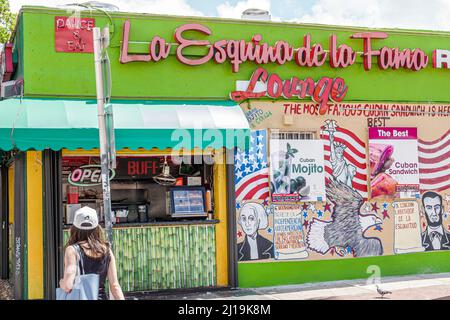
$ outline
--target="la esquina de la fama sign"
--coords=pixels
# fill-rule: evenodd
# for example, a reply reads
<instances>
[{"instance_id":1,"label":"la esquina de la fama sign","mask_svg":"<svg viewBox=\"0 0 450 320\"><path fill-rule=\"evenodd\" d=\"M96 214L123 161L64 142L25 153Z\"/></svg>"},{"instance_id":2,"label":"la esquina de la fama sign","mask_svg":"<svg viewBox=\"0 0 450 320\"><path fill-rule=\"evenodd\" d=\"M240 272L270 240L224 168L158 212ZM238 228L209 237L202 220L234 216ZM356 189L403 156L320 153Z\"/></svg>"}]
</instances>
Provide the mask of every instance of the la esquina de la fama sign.
<instances>
[{"instance_id":1,"label":"la esquina de la fama sign","mask_svg":"<svg viewBox=\"0 0 450 320\"><path fill-rule=\"evenodd\" d=\"M229 62L232 66L232 72L239 72L240 65L245 62L252 62L258 65L273 63L280 65L292 61L300 67L321 67L327 60L331 68L346 68L353 65L356 60L357 52L350 46L346 44L337 45L337 36L333 33L329 38L329 46L327 51L320 43L311 45L311 35L307 34L303 38L303 45L297 48L282 40L276 41L274 45L263 42L261 34L255 34L249 42L245 40L219 40L212 43L208 40L187 39L182 35L186 32L197 32L203 35L211 35L212 31L207 27L201 24L192 23L182 25L175 30L174 37L177 45L176 56L181 63L192 66L202 65L212 60L218 64ZM319 114L324 115L330 103L341 102L349 90L343 78L322 77L316 81L309 77L301 80L296 77L283 81L276 73L270 74L263 68L259 66L252 75L246 90L231 92L230 98L238 102L250 98L257 98L265 96L276 99L282 97L289 99L295 97L302 99L308 96L319 105ZM372 70L372 58L377 58L377 67L383 70L391 69L395 70L402 69L417 71L424 69L429 64L429 57L420 48L410 49L390 48L386 46L374 50L373 41L388 38L388 34L383 32L364 32L351 35L351 39L360 39L363 43L362 58L365 71ZM120 58L121 63L158 61L166 59L169 55L173 44L158 36L154 36L148 44L148 54L132 54L128 53L131 24L128 20L124 22L122 44ZM450 69L450 50L437 49L433 51L432 60L433 68L443 68ZM196 58L183 54L183 50L189 47L205 47L206 55ZM256 82L262 82L266 87L264 91L255 92Z\"/></svg>"}]
</instances>

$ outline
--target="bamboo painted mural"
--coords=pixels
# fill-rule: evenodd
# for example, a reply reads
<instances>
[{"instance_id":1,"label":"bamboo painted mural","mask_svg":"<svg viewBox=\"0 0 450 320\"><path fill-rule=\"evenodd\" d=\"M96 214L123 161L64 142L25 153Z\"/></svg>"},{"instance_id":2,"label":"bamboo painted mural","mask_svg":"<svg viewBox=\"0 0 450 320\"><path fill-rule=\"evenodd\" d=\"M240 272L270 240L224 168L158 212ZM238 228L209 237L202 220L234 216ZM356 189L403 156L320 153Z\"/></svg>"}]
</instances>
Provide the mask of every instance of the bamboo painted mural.
<instances>
[{"instance_id":1,"label":"bamboo painted mural","mask_svg":"<svg viewBox=\"0 0 450 320\"><path fill-rule=\"evenodd\" d=\"M215 227L211 225L184 225L182 226L157 226L118 228L113 229L114 252L116 260L119 281L124 292L201 287L214 287L216 283ZM64 244L68 239L67 229L64 233Z\"/></svg>"}]
</instances>

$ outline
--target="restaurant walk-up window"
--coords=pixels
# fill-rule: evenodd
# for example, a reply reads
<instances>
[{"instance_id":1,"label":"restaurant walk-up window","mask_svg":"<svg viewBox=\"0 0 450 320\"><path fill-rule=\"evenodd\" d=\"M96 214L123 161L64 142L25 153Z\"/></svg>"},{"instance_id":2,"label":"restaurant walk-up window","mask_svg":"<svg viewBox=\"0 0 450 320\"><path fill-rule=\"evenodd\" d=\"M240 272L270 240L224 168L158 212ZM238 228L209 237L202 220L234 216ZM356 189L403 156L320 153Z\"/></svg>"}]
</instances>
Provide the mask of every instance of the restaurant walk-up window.
<instances>
[{"instance_id":1,"label":"restaurant walk-up window","mask_svg":"<svg viewBox=\"0 0 450 320\"><path fill-rule=\"evenodd\" d=\"M146 223L183 220L204 220L212 217L213 205L212 199L213 181L213 166L204 155L176 157L168 156L155 156L118 156L117 161L117 168L110 171L111 190L112 220L114 224ZM104 222L104 217L102 195L100 158L93 156L64 156L62 161L63 191L63 199L65 211L64 220L66 225L72 225L75 211L85 205L96 209L99 214L100 222Z\"/></svg>"}]
</instances>

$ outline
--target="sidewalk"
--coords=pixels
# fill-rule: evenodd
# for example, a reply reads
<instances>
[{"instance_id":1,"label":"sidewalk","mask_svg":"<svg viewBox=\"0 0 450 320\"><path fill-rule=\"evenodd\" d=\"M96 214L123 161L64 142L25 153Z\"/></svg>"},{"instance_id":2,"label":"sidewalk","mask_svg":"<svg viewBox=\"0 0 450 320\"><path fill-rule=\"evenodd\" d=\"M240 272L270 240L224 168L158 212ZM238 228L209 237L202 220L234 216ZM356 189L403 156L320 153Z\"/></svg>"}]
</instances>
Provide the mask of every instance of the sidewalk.
<instances>
[{"instance_id":1,"label":"sidewalk","mask_svg":"<svg viewBox=\"0 0 450 320\"><path fill-rule=\"evenodd\" d=\"M0 279L0 300L12 300L13 298L12 287L10 283L6 280L4 280Z\"/></svg>"},{"instance_id":2,"label":"sidewalk","mask_svg":"<svg viewBox=\"0 0 450 320\"><path fill-rule=\"evenodd\" d=\"M378 285L383 290L392 292L392 294L386 295L383 299L377 292L375 284L366 285L366 279L295 285L257 288L230 290L214 290L198 293L184 293L164 294L150 293L144 296L136 296L135 299L139 299L158 300L162 299L177 300L216 300L220 299L237 300L314 300L322 299L325 300L378 300L384 299L397 300L450 300L450 273L445 273L441 274L434 274L394 277L384 277Z\"/></svg>"}]
</instances>

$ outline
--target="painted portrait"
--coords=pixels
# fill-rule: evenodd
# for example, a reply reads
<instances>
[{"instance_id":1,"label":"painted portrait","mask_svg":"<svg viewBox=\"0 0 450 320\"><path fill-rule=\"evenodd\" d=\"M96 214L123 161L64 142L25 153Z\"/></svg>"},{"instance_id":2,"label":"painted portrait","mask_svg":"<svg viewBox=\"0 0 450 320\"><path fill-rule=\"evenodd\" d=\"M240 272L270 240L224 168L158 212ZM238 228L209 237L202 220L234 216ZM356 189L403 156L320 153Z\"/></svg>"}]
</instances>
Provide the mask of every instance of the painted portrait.
<instances>
[{"instance_id":1,"label":"painted portrait","mask_svg":"<svg viewBox=\"0 0 450 320\"><path fill-rule=\"evenodd\" d=\"M443 224L443 217L444 209L442 196L434 191L427 191L422 196L422 203L424 214L427 224L425 231L422 232L422 244L426 251L442 250L446 250L450 249L450 243L449 234L445 230Z\"/></svg>"},{"instance_id":2,"label":"painted portrait","mask_svg":"<svg viewBox=\"0 0 450 320\"><path fill-rule=\"evenodd\" d=\"M254 260L273 259L273 242L260 234L260 230L264 230L268 228L269 223L268 219L268 215L263 205L256 202L246 202L241 208L238 214L237 221L241 229L244 234L243 241L237 244L238 256L238 260L242 261Z\"/></svg>"}]
</instances>

